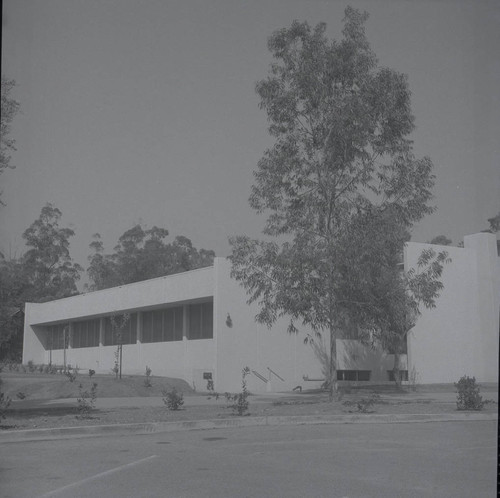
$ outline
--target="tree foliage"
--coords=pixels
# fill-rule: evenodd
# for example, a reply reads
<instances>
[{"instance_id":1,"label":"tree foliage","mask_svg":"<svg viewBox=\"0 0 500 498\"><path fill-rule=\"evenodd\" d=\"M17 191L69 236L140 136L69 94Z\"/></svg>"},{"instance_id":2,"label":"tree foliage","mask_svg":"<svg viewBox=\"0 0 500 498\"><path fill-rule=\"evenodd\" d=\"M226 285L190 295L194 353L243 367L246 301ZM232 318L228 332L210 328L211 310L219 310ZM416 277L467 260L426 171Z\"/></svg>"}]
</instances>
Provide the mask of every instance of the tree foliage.
<instances>
[{"instance_id":1,"label":"tree foliage","mask_svg":"<svg viewBox=\"0 0 500 498\"><path fill-rule=\"evenodd\" d=\"M190 240L183 236L177 236L172 243L165 242L170 232L163 228L153 227L147 230L138 224L125 232L119 239L113 253L105 255L102 240L99 234L94 234L94 239L90 245L93 253L89 258L88 276L91 282L90 289L97 290L176 273L212 265L215 252L208 250L194 248Z\"/></svg>"},{"instance_id":2,"label":"tree foliage","mask_svg":"<svg viewBox=\"0 0 500 498\"><path fill-rule=\"evenodd\" d=\"M371 329L373 336L385 350L394 354L394 379L398 385L401 381L401 355L406 352L406 345L408 333L412 330L421 314L422 307L429 309L435 308L437 299L444 287L441 279L445 264L451 261L446 251L437 252L431 248L427 248L420 254L416 266L405 272L394 267L386 267L382 269L383 278L373 285L375 298L371 312L374 319Z\"/></svg>"},{"instance_id":3,"label":"tree foliage","mask_svg":"<svg viewBox=\"0 0 500 498\"><path fill-rule=\"evenodd\" d=\"M11 158L10 153L16 150L15 145L15 140L9 137L11 130L11 124L15 116L19 110L20 104L10 96L11 92L15 85L15 81L13 80L2 77L1 80L1 108L0 131L0 175L5 169L14 167L11 163Z\"/></svg>"},{"instance_id":4,"label":"tree foliage","mask_svg":"<svg viewBox=\"0 0 500 498\"><path fill-rule=\"evenodd\" d=\"M500 231L500 210L497 215L487 220L489 224L489 229L488 231L492 233L496 233Z\"/></svg>"},{"instance_id":5,"label":"tree foliage","mask_svg":"<svg viewBox=\"0 0 500 498\"><path fill-rule=\"evenodd\" d=\"M429 242L430 244L447 246L452 244L452 240L447 237L448 236L442 235L438 235L430 240Z\"/></svg>"},{"instance_id":6,"label":"tree foliage","mask_svg":"<svg viewBox=\"0 0 500 498\"><path fill-rule=\"evenodd\" d=\"M69 251L70 239L76 233L70 228L63 228L59 226L62 214L60 210L49 203L42 208L40 215L23 234L28 249L21 260L29 285L24 297L25 301L42 302L78 294L76 283L79 279L83 267L73 262Z\"/></svg>"},{"instance_id":7,"label":"tree foliage","mask_svg":"<svg viewBox=\"0 0 500 498\"><path fill-rule=\"evenodd\" d=\"M22 349L22 333L24 322L24 297L29 286L28 280L20 260L7 260L0 255L0 360L21 361Z\"/></svg>"},{"instance_id":8,"label":"tree foliage","mask_svg":"<svg viewBox=\"0 0 500 498\"><path fill-rule=\"evenodd\" d=\"M69 250L69 240L74 234L73 230L59 227L61 212L51 204L47 204L41 211L40 215L23 234L28 250L23 256L17 259L7 259L0 255L0 358L21 361L22 351L23 315L25 302L43 302L73 295L77 293L76 283L83 269L72 261Z\"/></svg>"},{"instance_id":9,"label":"tree foliage","mask_svg":"<svg viewBox=\"0 0 500 498\"><path fill-rule=\"evenodd\" d=\"M249 301L260 304L259 321L270 325L280 316L291 316L290 331L295 331L297 322L310 326L319 334L328 332L330 340L330 382L336 378L336 357L335 342L355 319L361 327L363 317L368 325L374 320L367 311L366 293L376 268L388 245L399 246L399 253L413 224L434 210L429 204L434 180L431 159L415 157L409 136L414 127L407 76L379 65L366 37L364 25L369 15L350 8L346 8L342 40L328 40L324 22L311 29L307 22L293 22L291 26L275 32L269 39L268 47L274 58L268 77L257 83L256 90L260 98L260 107L268 113L269 132L276 141L259 162L250 198L251 208L268 215L263 233L276 240L250 240L247 236L232 237L232 276L242 283L249 295ZM374 252L371 237L383 238Z\"/></svg>"}]
</instances>

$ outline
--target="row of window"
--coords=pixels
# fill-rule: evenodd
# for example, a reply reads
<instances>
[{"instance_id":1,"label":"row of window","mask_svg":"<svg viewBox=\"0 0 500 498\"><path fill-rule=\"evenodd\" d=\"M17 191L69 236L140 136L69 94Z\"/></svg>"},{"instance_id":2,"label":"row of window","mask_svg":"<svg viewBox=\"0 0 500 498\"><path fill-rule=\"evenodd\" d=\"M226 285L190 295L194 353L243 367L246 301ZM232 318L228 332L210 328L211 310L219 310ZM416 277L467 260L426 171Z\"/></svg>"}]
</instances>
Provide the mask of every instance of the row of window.
<instances>
[{"instance_id":1,"label":"row of window","mask_svg":"<svg viewBox=\"0 0 500 498\"><path fill-rule=\"evenodd\" d=\"M183 306L142 312L141 343L147 343L177 341L182 341L184 326L184 313ZM71 335L69 324L59 324L46 327L46 349L62 349L69 346L73 348L98 347L100 339L100 319L72 322ZM137 343L137 313L133 313L104 318L104 329L103 346ZM213 303L207 303L187 305L187 338L191 340L213 338Z\"/></svg>"},{"instance_id":2,"label":"row of window","mask_svg":"<svg viewBox=\"0 0 500 498\"><path fill-rule=\"evenodd\" d=\"M337 381L370 381L371 374L371 370L337 370ZM408 370L401 370L400 372L401 380L404 381L408 381ZM395 380L393 370L387 370L388 380L392 382Z\"/></svg>"}]
</instances>

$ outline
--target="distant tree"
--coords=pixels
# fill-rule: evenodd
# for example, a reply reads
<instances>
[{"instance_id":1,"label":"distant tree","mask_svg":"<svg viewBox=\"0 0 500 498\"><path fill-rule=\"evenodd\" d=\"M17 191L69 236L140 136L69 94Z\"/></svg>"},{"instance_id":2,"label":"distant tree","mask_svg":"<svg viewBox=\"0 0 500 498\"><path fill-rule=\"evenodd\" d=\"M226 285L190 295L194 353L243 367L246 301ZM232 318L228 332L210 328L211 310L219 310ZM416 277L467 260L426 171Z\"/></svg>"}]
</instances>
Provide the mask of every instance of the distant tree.
<instances>
[{"instance_id":1,"label":"distant tree","mask_svg":"<svg viewBox=\"0 0 500 498\"><path fill-rule=\"evenodd\" d=\"M451 245L453 241L444 235L438 235L429 241L428 243L436 245L445 245L443 246Z\"/></svg>"},{"instance_id":2,"label":"distant tree","mask_svg":"<svg viewBox=\"0 0 500 498\"><path fill-rule=\"evenodd\" d=\"M9 260L0 255L0 359L21 360L22 352L23 324L24 306L26 302L42 302L69 296L77 293L76 283L82 270L80 266L72 262L69 251L69 239L75 234L71 229L59 227L61 212L49 203L41 211L40 215L23 234L28 250L21 258Z\"/></svg>"},{"instance_id":3,"label":"distant tree","mask_svg":"<svg viewBox=\"0 0 500 498\"><path fill-rule=\"evenodd\" d=\"M19 260L8 260L0 255L0 360L21 361L23 340L24 310L24 297L29 287L27 276L21 263Z\"/></svg>"},{"instance_id":4,"label":"distant tree","mask_svg":"<svg viewBox=\"0 0 500 498\"><path fill-rule=\"evenodd\" d=\"M62 212L49 203L42 208L40 215L23 234L28 249L22 258L22 265L29 284L27 291L24 296L25 301L42 302L78 294L76 283L79 279L82 270L81 266L73 262L69 250L69 239L74 236L74 231L69 228L60 228L59 224Z\"/></svg>"},{"instance_id":5,"label":"distant tree","mask_svg":"<svg viewBox=\"0 0 500 498\"><path fill-rule=\"evenodd\" d=\"M379 67L365 35L364 25L368 15L348 7L345 12L343 39L329 41L325 35L326 25L321 23L313 29L306 23L293 22L292 26L275 32L269 39L268 46L274 57L268 78L257 83L256 89L270 122L269 131L275 142L259 162L249 204L259 213L270 212L263 233L278 240L273 242L252 240L245 236L232 237L232 276L244 286L251 302L257 302L261 308L256 320L271 326L279 316L291 317L289 332L295 332L297 322L310 327L319 335L326 333L329 339L330 370L327 380L332 394L336 387L336 339L344 336L352 321L364 318L368 326L372 321L366 303L355 299L357 293L364 294L365 275L352 271L364 262L367 252L352 251L352 240L365 240L369 218L389 217L392 224L406 230L433 210L428 204L434 182L430 158L415 159L409 135L414 128L407 77L388 68ZM348 297L344 293L345 288L351 289ZM370 257L375 266L377 259Z\"/></svg>"},{"instance_id":6,"label":"distant tree","mask_svg":"<svg viewBox=\"0 0 500 498\"><path fill-rule=\"evenodd\" d=\"M489 230L491 233L495 233L500 231L500 210L499 213L495 216L487 220L489 224Z\"/></svg>"},{"instance_id":7,"label":"distant tree","mask_svg":"<svg viewBox=\"0 0 500 498\"><path fill-rule=\"evenodd\" d=\"M212 265L215 254L211 251L203 249L197 250L188 238L181 236L176 237L172 243L167 243L166 239L169 234L168 230L154 226L150 229L145 229L139 224L125 232L119 239L118 243L111 254L104 254L103 244L99 234L94 234L94 239L90 246L94 252L89 258L89 267L87 271L91 283L88 289L96 290L139 281Z\"/></svg>"},{"instance_id":8,"label":"distant tree","mask_svg":"<svg viewBox=\"0 0 500 498\"><path fill-rule=\"evenodd\" d=\"M10 153L16 150L15 145L15 140L9 137L11 130L11 124L15 116L19 110L20 104L10 96L10 94L15 85L15 81L13 80L2 77L1 80L1 108L0 131L0 175L6 168L14 168L10 161L11 159ZM0 197L0 204L4 204L3 203Z\"/></svg>"}]
</instances>

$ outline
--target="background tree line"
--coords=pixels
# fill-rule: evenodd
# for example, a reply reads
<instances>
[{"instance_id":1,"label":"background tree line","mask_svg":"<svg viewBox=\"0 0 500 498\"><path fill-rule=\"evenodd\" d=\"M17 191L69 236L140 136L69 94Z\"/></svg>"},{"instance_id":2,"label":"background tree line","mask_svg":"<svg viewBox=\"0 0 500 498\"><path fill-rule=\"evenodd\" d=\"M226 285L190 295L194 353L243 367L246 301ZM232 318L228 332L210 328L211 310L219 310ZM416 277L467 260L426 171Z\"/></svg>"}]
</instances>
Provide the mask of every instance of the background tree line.
<instances>
[{"instance_id":1,"label":"background tree line","mask_svg":"<svg viewBox=\"0 0 500 498\"><path fill-rule=\"evenodd\" d=\"M77 284L84 269L72 259L70 252L70 240L76 233L70 228L60 226L62 212L50 203L43 207L39 216L23 233L27 250L20 258L10 258L0 253L0 359L20 360L22 352L23 310L25 302L44 302L79 294ZM213 251L195 248L187 237L177 236L172 243L167 241L168 229L155 227L148 229L139 224L124 232L111 253L105 253L100 234L95 234L90 245L91 251L87 273L89 283L85 285L85 290L98 290L212 265L215 255Z\"/></svg>"}]
</instances>

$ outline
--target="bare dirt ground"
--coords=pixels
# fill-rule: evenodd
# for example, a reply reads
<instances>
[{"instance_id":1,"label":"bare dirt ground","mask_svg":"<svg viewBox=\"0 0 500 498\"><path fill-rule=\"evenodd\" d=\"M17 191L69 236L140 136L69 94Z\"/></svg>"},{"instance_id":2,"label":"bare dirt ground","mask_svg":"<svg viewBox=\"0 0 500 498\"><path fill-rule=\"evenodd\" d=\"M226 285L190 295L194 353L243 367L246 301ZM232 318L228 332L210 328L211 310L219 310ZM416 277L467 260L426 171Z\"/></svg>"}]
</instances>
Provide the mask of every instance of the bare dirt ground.
<instances>
[{"instance_id":1,"label":"bare dirt ground","mask_svg":"<svg viewBox=\"0 0 500 498\"><path fill-rule=\"evenodd\" d=\"M151 388L144 385L145 376L125 376L120 380L115 380L114 376L97 375L91 378L80 374L73 383L61 375L27 374L2 372L2 390L14 401L6 412L6 418L0 422L0 430L11 430L134 423L203 420L234 417L233 410L228 407L223 395L217 399L207 393L195 393L185 381L151 376ZM415 390L399 389L392 386L343 386L339 398L330 402L327 393L321 391L248 397L249 408L245 415L256 416L326 415L339 415L353 413L399 414L432 414L457 413L453 385L421 386ZM78 403L73 399L78 397L80 382L87 389L92 381L97 383L97 408L84 417L79 414ZM170 411L161 400L163 389L170 389L174 387L184 394L185 405L176 411ZM99 408L99 399L134 397L132 406L115 406L111 403L101 403L104 407ZM488 386L480 391L484 399L496 398L497 386ZM484 405L483 413L497 413L498 407L496 400ZM61 400L47 405L44 400ZM24 399L19 401L19 392Z\"/></svg>"}]
</instances>

